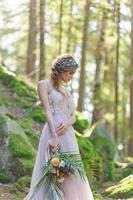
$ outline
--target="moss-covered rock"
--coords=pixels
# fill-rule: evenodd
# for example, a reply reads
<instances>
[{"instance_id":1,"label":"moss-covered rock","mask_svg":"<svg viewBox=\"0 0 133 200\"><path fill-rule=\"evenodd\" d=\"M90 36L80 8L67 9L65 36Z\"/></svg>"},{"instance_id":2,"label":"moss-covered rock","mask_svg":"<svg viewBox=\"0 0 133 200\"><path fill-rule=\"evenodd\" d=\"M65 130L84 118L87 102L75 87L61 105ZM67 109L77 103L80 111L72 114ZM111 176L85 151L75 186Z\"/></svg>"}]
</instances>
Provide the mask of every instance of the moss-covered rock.
<instances>
[{"instance_id":1,"label":"moss-covered rock","mask_svg":"<svg viewBox=\"0 0 133 200\"><path fill-rule=\"evenodd\" d=\"M25 97L25 96L29 97L36 98L36 94L34 89L31 87L30 87L27 85L26 84L22 79L18 78L16 78L16 75L14 73L10 72L4 67L0 66L0 79L4 86L5 85L7 87L9 87L19 95Z\"/></svg>"},{"instance_id":2,"label":"moss-covered rock","mask_svg":"<svg viewBox=\"0 0 133 200\"><path fill-rule=\"evenodd\" d=\"M25 158L31 158L35 157L36 152L35 151L31 144L27 141L26 142L25 138L20 135L16 134L10 132L9 139L9 146L11 153L14 157Z\"/></svg>"},{"instance_id":3,"label":"moss-covered rock","mask_svg":"<svg viewBox=\"0 0 133 200\"><path fill-rule=\"evenodd\" d=\"M27 131L32 129L33 128L33 124L34 122L32 118L28 116L27 116L23 118L19 120L18 119L18 123L22 126L21 127L25 129L23 130L27 130Z\"/></svg>"},{"instance_id":4,"label":"moss-covered rock","mask_svg":"<svg viewBox=\"0 0 133 200\"><path fill-rule=\"evenodd\" d=\"M37 132L38 133L29 132L31 131L26 131L26 135L27 135L30 141L30 142L35 149L37 149L39 138L39 133Z\"/></svg>"},{"instance_id":5,"label":"moss-covered rock","mask_svg":"<svg viewBox=\"0 0 133 200\"><path fill-rule=\"evenodd\" d=\"M33 167L35 161L36 151L31 144L29 139L28 137L23 130L17 123L17 122L11 119L6 116L2 116L4 117L0 117L0 136L1 140L0 153L0 170L4 170L8 174L11 176L11 180L13 181L21 177L22 176L29 174L31 174ZM1 177L5 178L5 177L1 175Z\"/></svg>"},{"instance_id":6,"label":"moss-covered rock","mask_svg":"<svg viewBox=\"0 0 133 200\"><path fill-rule=\"evenodd\" d=\"M102 123L98 123L95 127L95 128L92 132L91 137L90 135L90 140L94 146L101 157L102 158L104 173L105 180L114 180L115 178L115 165L113 159L114 161L115 151L116 149L112 139L111 137L111 133L110 133L108 128Z\"/></svg>"},{"instance_id":7,"label":"moss-covered rock","mask_svg":"<svg viewBox=\"0 0 133 200\"><path fill-rule=\"evenodd\" d=\"M83 133L83 131L87 129L89 125L89 123L88 119L87 119L83 116L84 115L77 111L75 112L76 116L76 121L74 125L73 126L75 129L76 130L81 133Z\"/></svg>"},{"instance_id":8,"label":"moss-covered rock","mask_svg":"<svg viewBox=\"0 0 133 200\"><path fill-rule=\"evenodd\" d=\"M113 160L115 153L115 147L112 141L108 138L104 136L97 135L96 137L91 139L91 140L93 144L96 148L99 153L103 156L104 155L106 155L108 159Z\"/></svg>"},{"instance_id":9,"label":"moss-covered rock","mask_svg":"<svg viewBox=\"0 0 133 200\"><path fill-rule=\"evenodd\" d=\"M25 176L16 181L16 183L14 183L11 189L11 192L15 192L15 193L19 191L20 192L25 192L27 188L29 188L31 180L31 177L27 176Z\"/></svg>"},{"instance_id":10,"label":"moss-covered rock","mask_svg":"<svg viewBox=\"0 0 133 200\"><path fill-rule=\"evenodd\" d=\"M112 197L115 198L122 198L122 199L133 197L133 175L131 175L123 179L115 186L110 187L106 189L106 194L107 194Z\"/></svg>"},{"instance_id":11,"label":"moss-covered rock","mask_svg":"<svg viewBox=\"0 0 133 200\"><path fill-rule=\"evenodd\" d=\"M7 172L3 170L1 170L0 173L0 182L3 183L7 183L11 181L11 178L9 174L7 174Z\"/></svg>"},{"instance_id":12,"label":"moss-covered rock","mask_svg":"<svg viewBox=\"0 0 133 200\"><path fill-rule=\"evenodd\" d=\"M42 107L38 106L39 107L36 107L31 111L29 116L33 118L31 119L33 119L39 122L44 123L46 122L46 116L45 115Z\"/></svg>"},{"instance_id":13,"label":"moss-covered rock","mask_svg":"<svg viewBox=\"0 0 133 200\"><path fill-rule=\"evenodd\" d=\"M115 181L118 181L132 174L133 176L133 164L132 159L130 163L129 161L127 162L117 162L119 161L115 162L115 173L116 171Z\"/></svg>"},{"instance_id":14,"label":"moss-covered rock","mask_svg":"<svg viewBox=\"0 0 133 200\"><path fill-rule=\"evenodd\" d=\"M1 96L0 102L0 106L5 105L7 106L10 105L11 101L10 103L10 98L7 96L3 96L2 98Z\"/></svg>"},{"instance_id":15,"label":"moss-covered rock","mask_svg":"<svg viewBox=\"0 0 133 200\"><path fill-rule=\"evenodd\" d=\"M102 195L98 193L94 193L95 200L103 200L103 199Z\"/></svg>"}]
</instances>

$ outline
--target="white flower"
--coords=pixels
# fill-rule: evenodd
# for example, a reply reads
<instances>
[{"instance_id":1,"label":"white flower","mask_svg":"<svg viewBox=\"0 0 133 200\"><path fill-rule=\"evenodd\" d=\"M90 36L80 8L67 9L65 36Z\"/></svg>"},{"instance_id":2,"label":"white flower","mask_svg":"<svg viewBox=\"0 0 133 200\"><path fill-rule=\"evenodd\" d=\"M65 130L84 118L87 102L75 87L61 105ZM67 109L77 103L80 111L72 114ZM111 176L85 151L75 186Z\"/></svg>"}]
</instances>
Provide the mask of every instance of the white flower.
<instances>
[{"instance_id":1,"label":"white flower","mask_svg":"<svg viewBox=\"0 0 133 200\"><path fill-rule=\"evenodd\" d=\"M59 162L59 167L65 167L65 163L62 159L60 163Z\"/></svg>"},{"instance_id":2,"label":"white flower","mask_svg":"<svg viewBox=\"0 0 133 200\"><path fill-rule=\"evenodd\" d=\"M61 183L66 179L63 177L62 177L58 179L58 182Z\"/></svg>"},{"instance_id":3,"label":"white flower","mask_svg":"<svg viewBox=\"0 0 133 200\"><path fill-rule=\"evenodd\" d=\"M51 173L56 174L56 170L57 169L53 168L51 169Z\"/></svg>"}]
</instances>

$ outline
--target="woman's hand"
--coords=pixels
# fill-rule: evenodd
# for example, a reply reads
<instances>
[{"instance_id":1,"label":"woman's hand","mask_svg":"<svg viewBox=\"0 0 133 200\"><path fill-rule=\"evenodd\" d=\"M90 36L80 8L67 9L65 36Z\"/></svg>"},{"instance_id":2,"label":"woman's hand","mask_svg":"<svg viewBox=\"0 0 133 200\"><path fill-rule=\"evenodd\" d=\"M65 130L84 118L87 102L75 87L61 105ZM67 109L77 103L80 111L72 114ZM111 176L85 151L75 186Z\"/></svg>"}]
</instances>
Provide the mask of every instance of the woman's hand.
<instances>
[{"instance_id":1,"label":"woman's hand","mask_svg":"<svg viewBox=\"0 0 133 200\"><path fill-rule=\"evenodd\" d=\"M68 124L63 122L57 127L56 132L56 134L59 136L64 134L67 130L68 128Z\"/></svg>"},{"instance_id":2,"label":"woman's hand","mask_svg":"<svg viewBox=\"0 0 133 200\"><path fill-rule=\"evenodd\" d=\"M59 140L58 136L54 136L56 137L51 138L48 143L47 149L50 149L48 150L53 151L59 148Z\"/></svg>"}]
</instances>

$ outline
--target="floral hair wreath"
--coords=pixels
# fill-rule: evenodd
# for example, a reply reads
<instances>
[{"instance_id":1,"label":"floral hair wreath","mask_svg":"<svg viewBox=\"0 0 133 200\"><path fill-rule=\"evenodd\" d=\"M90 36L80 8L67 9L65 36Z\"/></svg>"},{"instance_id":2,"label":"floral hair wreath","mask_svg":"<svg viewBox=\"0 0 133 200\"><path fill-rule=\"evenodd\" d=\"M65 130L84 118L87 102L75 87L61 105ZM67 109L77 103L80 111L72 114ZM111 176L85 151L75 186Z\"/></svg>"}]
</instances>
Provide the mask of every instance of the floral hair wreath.
<instances>
[{"instance_id":1,"label":"floral hair wreath","mask_svg":"<svg viewBox=\"0 0 133 200\"><path fill-rule=\"evenodd\" d=\"M66 58L68 59L64 58L66 59L62 59L56 62L55 67L56 70L59 71L63 68L65 67L66 68L71 68L69 67L73 68L77 68L78 66L78 65L74 59L72 58Z\"/></svg>"}]
</instances>

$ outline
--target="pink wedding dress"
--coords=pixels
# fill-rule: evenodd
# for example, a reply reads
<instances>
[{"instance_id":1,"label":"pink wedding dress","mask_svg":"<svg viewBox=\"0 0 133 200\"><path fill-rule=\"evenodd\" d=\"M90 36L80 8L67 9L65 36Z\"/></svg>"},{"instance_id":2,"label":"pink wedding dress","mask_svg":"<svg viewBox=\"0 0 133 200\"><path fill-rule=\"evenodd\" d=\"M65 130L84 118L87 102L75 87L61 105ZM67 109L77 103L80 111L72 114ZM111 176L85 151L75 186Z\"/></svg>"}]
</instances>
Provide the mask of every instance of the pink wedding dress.
<instances>
[{"instance_id":1,"label":"pink wedding dress","mask_svg":"<svg viewBox=\"0 0 133 200\"><path fill-rule=\"evenodd\" d=\"M49 102L51 111L53 116L53 119L55 127L59 126L60 123L67 120L70 116L71 114L74 110L74 103L71 95L67 89L67 88L63 87L64 90L69 94L69 98L67 99L59 92L55 90L51 83L47 80L40 80L47 84L49 84L50 90L48 97ZM84 181L77 175L72 175L68 177L67 177L61 186L64 192L64 200L94 200L88 180ZM44 164L46 161L45 152L47 143L51 137L50 131L47 122L44 125L40 139L37 155L36 160L34 167L31 181L30 190L28 194L25 198L24 200L29 200L30 197L34 190L34 188L37 182L41 176L42 168ZM60 136L59 137L60 150L66 152L71 151L75 151L79 153L79 149L76 138L74 132L73 128L72 126L67 129L66 133ZM45 184L35 195L32 200L47 200L45 197ZM54 199L50 199L53 200L59 200L56 198Z\"/></svg>"}]
</instances>

